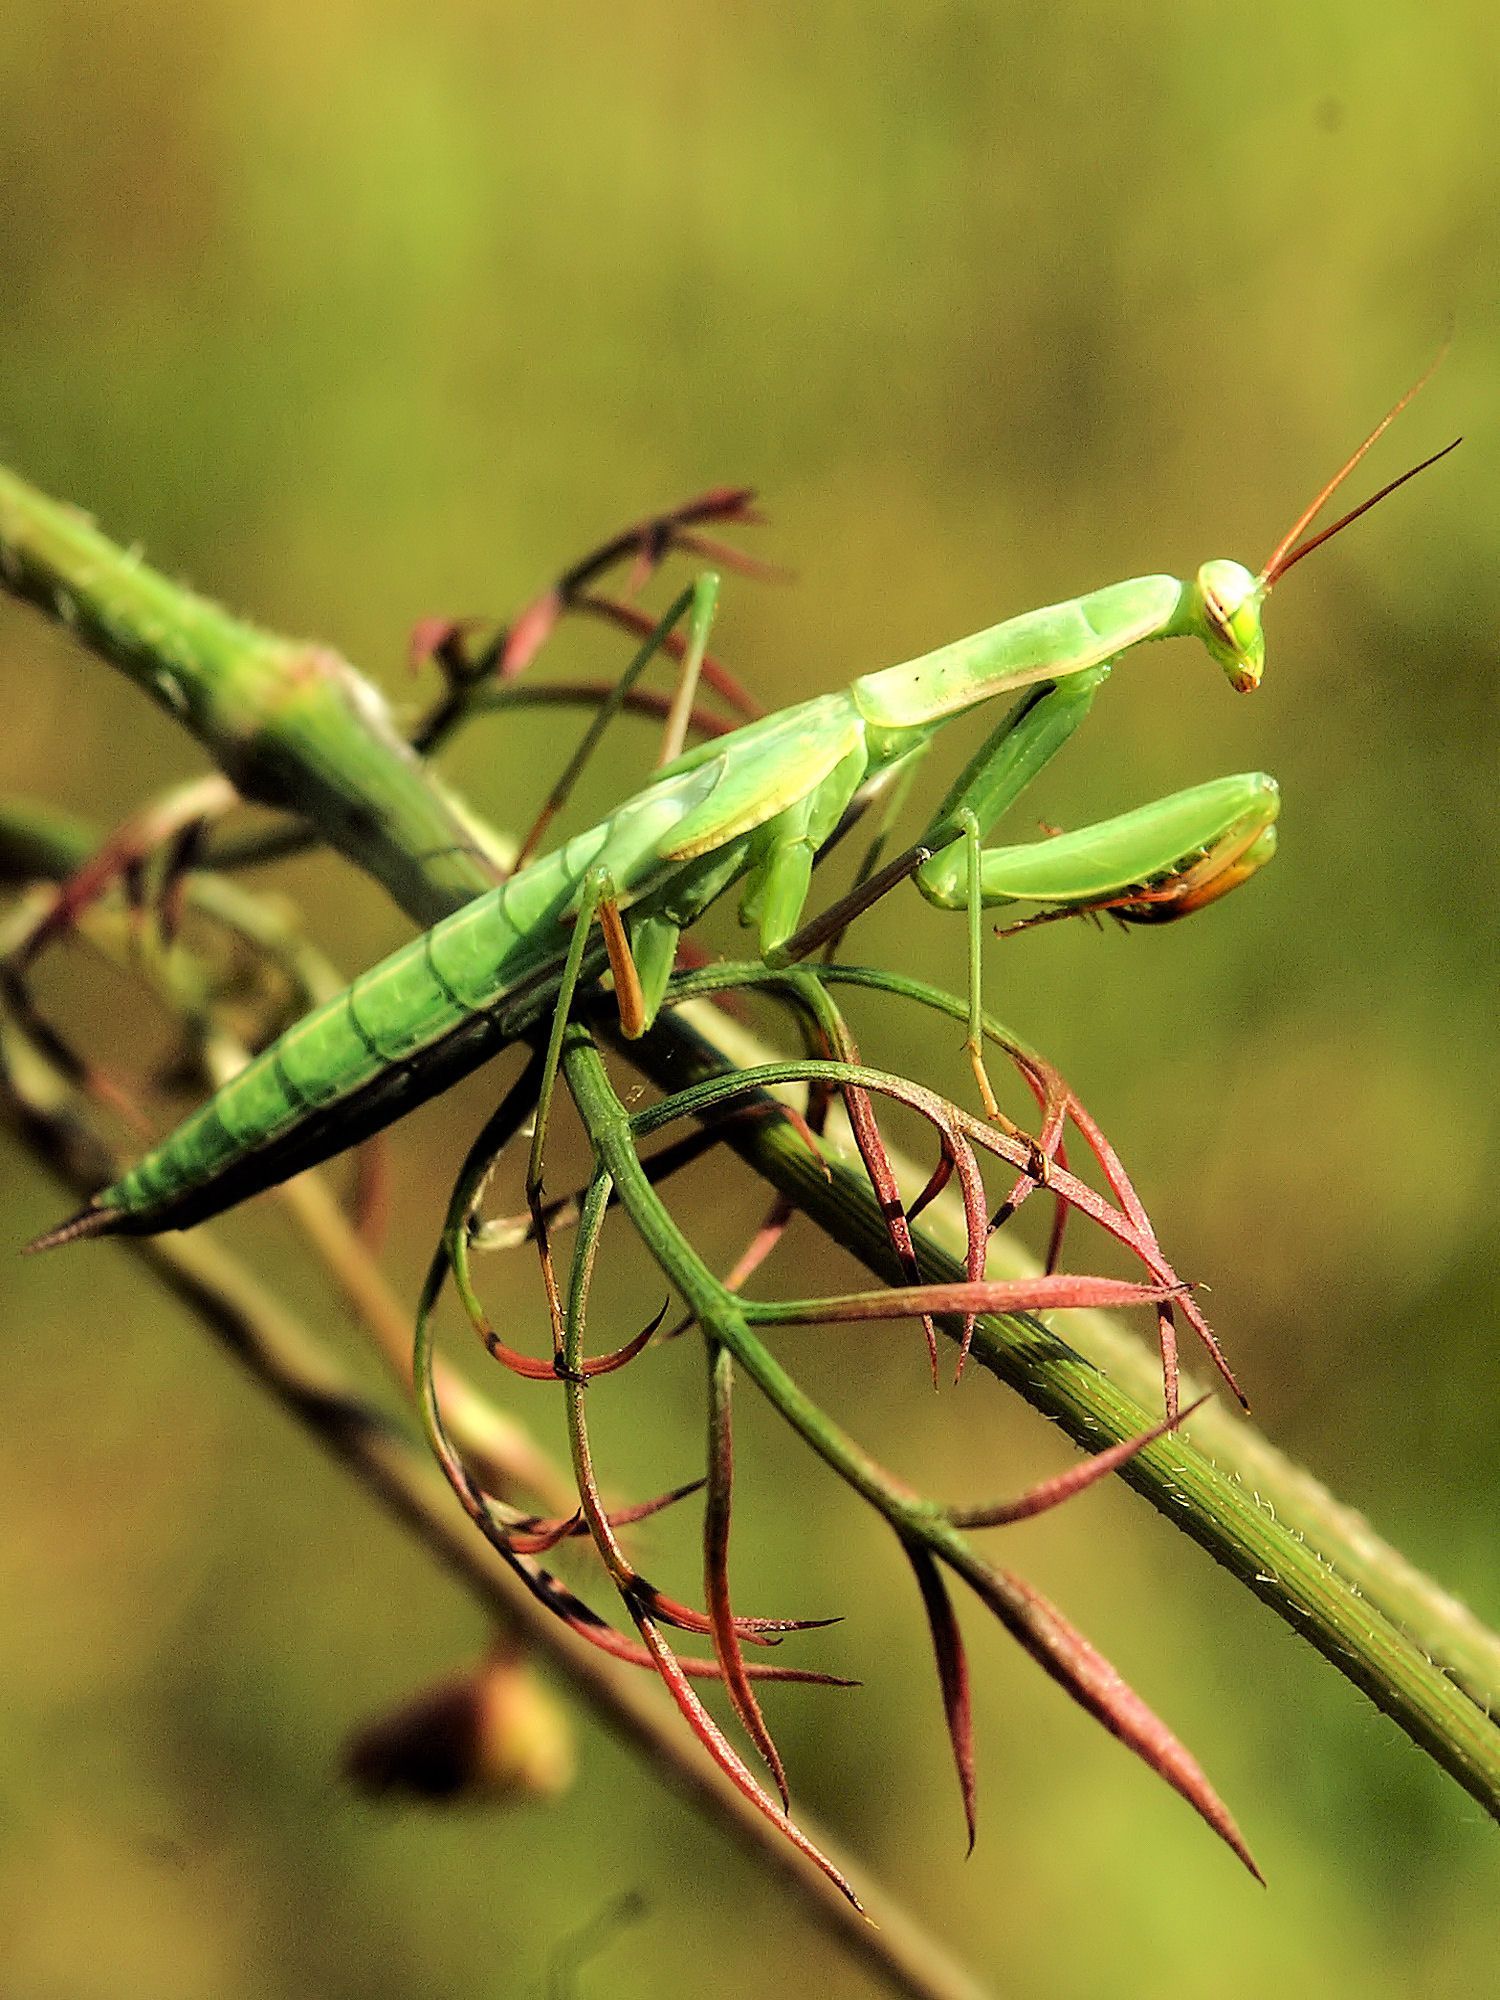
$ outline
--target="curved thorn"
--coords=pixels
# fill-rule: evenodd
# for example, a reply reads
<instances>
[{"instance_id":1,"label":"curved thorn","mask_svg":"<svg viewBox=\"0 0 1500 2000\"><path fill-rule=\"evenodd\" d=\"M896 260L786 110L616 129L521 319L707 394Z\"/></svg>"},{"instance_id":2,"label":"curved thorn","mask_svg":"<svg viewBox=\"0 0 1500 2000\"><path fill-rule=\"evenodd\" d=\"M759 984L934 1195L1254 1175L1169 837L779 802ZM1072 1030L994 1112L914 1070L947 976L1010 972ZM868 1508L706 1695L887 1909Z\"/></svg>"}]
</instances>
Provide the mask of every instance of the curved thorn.
<instances>
[{"instance_id":1,"label":"curved thorn","mask_svg":"<svg viewBox=\"0 0 1500 2000\"><path fill-rule=\"evenodd\" d=\"M747 1674L731 1600L728 1567L733 1485L732 1390L732 1357L728 1349L709 1339L707 1343L709 1371L709 1468L703 1522L703 1556L706 1600L709 1610L715 1654L723 1670L724 1686L739 1720L773 1776L784 1813L790 1810L790 1797L784 1764Z\"/></svg>"},{"instance_id":2,"label":"curved thorn","mask_svg":"<svg viewBox=\"0 0 1500 2000\"><path fill-rule=\"evenodd\" d=\"M645 1615L638 1614L637 1623L659 1673L694 1735L741 1795L767 1818L788 1840L829 1878L857 1911L863 1908L846 1878L760 1786L693 1691L675 1657Z\"/></svg>"},{"instance_id":3,"label":"curved thorn","mask_svg":"<svg viewBox=\"0 0 1500 2000\"><path fill-rule=\"evenodd\" d=\"M1102 1654L1040 1593L1009 1573L996 1570L970 1555L959 1571L1017 1641L1070 1696L1179 1793L1231 1849L1259 1883L1265 1881L1234 1820L1195 1759Z\"/></svg>"},{"instance_id":4,"label":"curved thorn","mask_svg":"<svg viewBox=\"0 0 1500 2000\"><path fill-rule=\"evenodd\" d=\"M936 1563L925 1547L902 1538L902 1545L914 1572L928 1621L950 1743L959 1781L968 1837L968 1853L973 1851L976 1834L976 1778L971 1695L966 1653L950 1597Z\"/></svg>"},{"instance_id":5,"label":"curved thorn","mask_svg":"<svg viewBox=\"0 0 1500 2000\"><path fill-rule=\"evenodd\" d=\"M1142 1450L1178 1428L1211 1399L1205 1394L1179 1413L1170 1415L1154 1426L1087 1457L1063 1473L1037 1483L1012 1500L982 1507L949 1510L947 1517L953 1526L966 1529L1008 1525L1046 1512L1118 1470Z\"/></svg>"}]
</instances>

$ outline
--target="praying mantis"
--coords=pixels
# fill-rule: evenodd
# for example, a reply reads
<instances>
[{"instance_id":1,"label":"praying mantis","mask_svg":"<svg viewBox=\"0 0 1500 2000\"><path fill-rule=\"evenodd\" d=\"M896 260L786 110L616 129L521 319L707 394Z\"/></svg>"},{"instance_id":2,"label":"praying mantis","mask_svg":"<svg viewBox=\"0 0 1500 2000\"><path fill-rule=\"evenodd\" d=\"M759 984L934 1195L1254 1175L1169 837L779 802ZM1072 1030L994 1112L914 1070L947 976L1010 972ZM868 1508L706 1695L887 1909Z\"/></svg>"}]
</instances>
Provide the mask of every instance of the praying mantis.
<instances>
[{"instance_id":1,"label":"praying mantis","mask_svg":"<svg viewBox=\"0 0 1500 2000\"><path fill-rule=\"evenodd\" d=\"M1182 917L1238 887L1273 856L1278 799L1275 781L1259 772L1223 777L1046 841L985 848L987 834L1080 725L1118 662L1145 642L1194 636L1240 692L1258 686L1264 669L1263 601L1290 567L1450 449L1422 461L1320 532L1308 532L1329 499L1422 384L1420 380L1390 410L1294 523L1257 573L1225 558L1205 562L1190 580L1148 574L1009 619L982 632L760 719L680 755L615 811L415 938L290 1027L85 1208L27 1246L39 1251L85 1237L185 1228L355 1144L449 1086L547 1015L567 1012L576 980L610 968L625 1035L643 1034L664 1002L680 935L735 883L745 882L742 912L768 965L792 963L909 874L930 903L969 915L969 1053L987 1112L999 1116L980 1055L980 911L1010 907L1027 919L1104 910L1137 924ZM855 811L904 785L942 726L1004 694L1021 694L952 786L917 843L819 919L799 930L815 860ZM686 613L690 617L685 675L702 659L718 583L709 573L668 612L640 658Z\"/></svg>"}]
</instances>

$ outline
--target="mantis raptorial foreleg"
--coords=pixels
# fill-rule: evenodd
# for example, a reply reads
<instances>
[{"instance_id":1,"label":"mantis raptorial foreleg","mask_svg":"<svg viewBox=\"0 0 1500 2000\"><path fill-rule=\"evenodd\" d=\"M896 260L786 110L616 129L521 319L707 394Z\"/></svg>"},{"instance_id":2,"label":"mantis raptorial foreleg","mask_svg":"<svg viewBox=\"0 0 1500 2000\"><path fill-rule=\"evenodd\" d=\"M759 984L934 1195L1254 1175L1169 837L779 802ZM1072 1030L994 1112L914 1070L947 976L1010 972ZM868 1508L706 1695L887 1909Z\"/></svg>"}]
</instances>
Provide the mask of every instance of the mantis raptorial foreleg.
<instances>
[{"instance_id":1,"label":"mantis raptorial foreleg","mask_svg":"<svg viewBox=\"0 0 1500 2000\"><path fill-rule=\"evenodd\" d=\"M967 909L969 937L969 1027L966 1048L988 1117L1001 1117L982 1057L981 909L1017 902L1048 906L1048 914L1075 914L1158 898L1151 906L1157 917L1188 913L1245 878L1274 853L1274 823L1279 801L1274 782L1260 774L1244 774L1211 781L1110 819L1038 842L985 849L982 839L1085 718L1113 663L1104 663L1031 693L1005 718L959 776L921 844L933 851L914 871L920 893L938 907ZM1169 903L1158 886L1191 877L1191 890Z\"/></svg>"}]
</instances>

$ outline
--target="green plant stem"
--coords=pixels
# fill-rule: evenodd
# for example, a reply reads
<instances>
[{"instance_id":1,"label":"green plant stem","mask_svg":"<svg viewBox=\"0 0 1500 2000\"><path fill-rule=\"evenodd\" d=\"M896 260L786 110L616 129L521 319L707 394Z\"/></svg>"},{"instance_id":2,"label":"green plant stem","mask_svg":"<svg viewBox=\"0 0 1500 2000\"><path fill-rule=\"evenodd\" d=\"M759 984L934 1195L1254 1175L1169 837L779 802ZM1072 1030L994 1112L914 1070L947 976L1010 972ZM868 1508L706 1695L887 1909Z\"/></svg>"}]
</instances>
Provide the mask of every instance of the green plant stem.
<instances>
[{"instance_id":1,"label":"green plant stem","mask_svg":"<svg viewBox=\"0 0 1500 2000\"><path fill-rule=\"evenodd\" d=\"M1410 1566L1402 1564L1394 1583L1409 1627L1405 1632L1335 1566L1320 1531L1347 1542L1348 1510L1328 1508L1325 1496L1243 1424L1210 1407L1179 1430L1142 1451L1118 1474L1313 1645L1493 1815L1500 1819L1500 1732L1488 1711L1453 1678L1446 1650L1452 1638L1470 1665L1494 1653L1495 1640L1440 1591L1412 1591ZM976 1327L971 1357L1017 1391L1089 1452L1147 1430L1157 1415L1032 1316L985 1316ZM821 1164L783 1120L762 1119L728 1127L725 1141L877 1275L900 1282L886 1232L861 1174L827 1151ZM655 1080L679 1092L698 1078L733 1074L744 1066L718 1048L719 1016L714 1016L713 1040L678 1020L670 1040L653 1036L637 1046L639 1062ZM928 1228L912 1231L923 1278L933 1282L963 1279L963 1258ZM1369 1564L1379 1545L1367 1535L1363 1559ZM698 1043L691 1060L684 1053L687 1033Z\"/></svg>"},{"instance_id":2,"label":"green plant stem","mask_svg":"<svg viewBox=\"0 0 1500 2000\"><path fill-rule=\"evenodd\" d=\"M489 872L473 851L434 850L433 828L459 818L486 853L500 845L454 809L389 728L382 703L342 662L325 677L313 670L310 708L298 700L295 662L328 657L272 639L226 617L111 545L77 516L7 476L0 484L0 581L71 625L197 734L240 784L248 757L251 795L296 807L331 841L382 881L415 922L425 924L488 884ZM1212 1460L1180 1439L1165 1440L1134 1460L1125 1476L1333 1662L1493 1813L1500 1812L1500 1729L1447 1675L1462 1671L1477 1689L1488 1680L1493 1649L1438 1591L1370 1539L1358 1559L1415 1637L1411 1640L1337 1572L1337 1560L1358 1542L1346 1515L1245 1427L1204 1417L1194 1421L1194 1435L1211 1440ZM1091 1450L1145 1426L1145 1412L1099 1368L1034 1320L991 1325L979 1358ZM732 1125L730 1143L876 1271L890 1270L884 1225L867 1190L844 1168L828 1183L801 1141L776 1120ZM631 1054L670 1089L731 1062L731 1029L715 1015L714 1047L680 1015L668 1018ZM947 1254L927 1231L921 1245L933 1276L948 1272Z\"/></svg>"},{"instance_id":3,"label":"green plant stem","mask_svg":"<svg viewBox=\"0 0 1500 2000\"><path fill-rule=\"evenodd\" d=\"M464 1587L505 1633L518 1636L530 1656L544 1658L585 1705L684 1801L716 1823L799 1901L809 1919L867 1967L885 1989L913 2000L993 2000L993 1996L886 1891L862 1881L866 1918L788 1844L694 1745L658 1688L575 1637L529 1595L486 1542L470 1530L428 1457L342 1371L311 1331L205 1229L128 1241L126 1249L320 1445ZM60 1185L79 1197L96 1185L102 1157L90 1135L70 1119L67 1091L45 1065L23 1057L24 1088L15 1089L0 1070L0 1112ZM838 1856L846 1872L864 1872L804 1813L798 1818L824 1852Z\"/></svg>"},{"instance_id":4,"label":"green plant stem","mask_svg":"<svg viewBox=\"0 0 1500 2000\"><path fill-rule=\"evenodd\" d=\"M0 583L71 630L198 738L246 799L295 812L315 824L320 837L380 881L397 903L425 927L494 883L498 844L468 817L399 736L380 693L332 649L268 634L161 574L102 534L88 518L0 467Z\"/></svg>"},{"instance_id":5,"label":"green plant stem","mask_svg":"<svg viewBox=\"0 0 1500 2000\"><path fill-rule=\"evenodd\" d=\"M1263 1512L1309 1544L1365 1601L1398 1627L1487 1717L1500 1711L1500 1636L1377 1535L1363 1516L1334 1498L1310 1473L1294 1464L1228 1405L1213 1401L1193 1422L1197 1448ZM1083 1309L1069 1313L1067 1325L1074 1347L1148 1413L1161 1392L1159 1364L1153 1351L1113 1314ZM722 1014L694 1006L691 1016L708 1027L700 1046L702 1070L683 1069L680 1046L674 1042L657 1077L678 1090L695 1075L721 1075L765 1062L764 1045ZM841 965L824 974L836 985L862 986L913 998L966 1026L966 1003L908 977ZM1086 1413L1082 1426L1070 1422L1065 1408L1052 1407L1041 1384L1034 1396L1024 1371L1004 1377L1086 1449L1101 1436ZM989 1274L1022 1278L1036 1274L1039 1265L1012 1234L990 1240ZM928 1212L925 1227L927 1245L955 1268L964 1240L955 1218L940 1206ZM690 992L740 975L762 984L772 978L760 964L716 967L681 984ZM782 1132L775 1148L753 1152L757 1167L786 1150ZM902 1183L916 1186L922 1177L908 1167ZM889 1261L870 1268L889 1273Z\"/></svg>"}]
</instances>

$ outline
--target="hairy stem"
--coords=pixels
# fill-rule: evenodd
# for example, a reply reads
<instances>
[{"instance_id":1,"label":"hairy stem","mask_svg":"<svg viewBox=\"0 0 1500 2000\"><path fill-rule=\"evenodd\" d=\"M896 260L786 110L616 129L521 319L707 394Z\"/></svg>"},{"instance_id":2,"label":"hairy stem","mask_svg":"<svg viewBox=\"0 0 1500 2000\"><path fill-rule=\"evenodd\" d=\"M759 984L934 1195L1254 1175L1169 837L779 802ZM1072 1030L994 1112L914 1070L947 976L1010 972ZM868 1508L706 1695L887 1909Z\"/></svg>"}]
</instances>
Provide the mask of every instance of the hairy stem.
<instances>
[{"instance_id":1,"label":"hairy stem","mask_svg":"<svg viewBox=\"0 0 1500 2000\"><path fill-rule=\"evenodd\" d=\"M1391 1553L1366 1529L1244 1422L1211 1405L1184 1427L1138 1453L1118 1474L1343 1672L1496 1818L1500 1818L1500 1737L1485 1690L1495 1686L1500 1644L1461 1606ZM1090 1452L1139 1434L1158 1414L1033 1316L981 1317L974 1334L972 1357L1019 1393ZM895 1283L902 1277L867 1185L850 1164L829 1154L821 1164L782 1120L735 1123L726 1142L874 1272ZM705 1034L678 1013L670 1039L656 1034L636 1046L637 1060L660 1082L679 1092L697 1077L725 1075L745 1064L748 1041L713 1012ZM965 1275L959 1232L929 1225L912 1231L919 1263L928 1281L957 1281ZM1131 1355L1128 1377L1147 1396L1160 1385L1143 1347L1104 1315L1089 1314L1093 1336L1105 1329L1111 1369ZM1345 1574L1338 1558L1356 1555L1368 1587ZM1376 1591L1388 1593L1393 1616L1381 1610ZM731 1037L737 1044L732 1060L718 1044Z\"/></svg>"},{"instance_id":2,"label":"hairy stem","mask_svg":"<svg viewBox=\"0 0 1500 2000\"><path fill-rule=\"evenodd\" d=\"M196 736L247 799L295 811L315 825L320 837L379 880L401 907L425 926L494 883L503 846L467 816L401 738L378 691L330 648L268 634L166 577L101 533L88 518L0 467L0 583L71 630Z\"/></svg>"}]
</instances>

